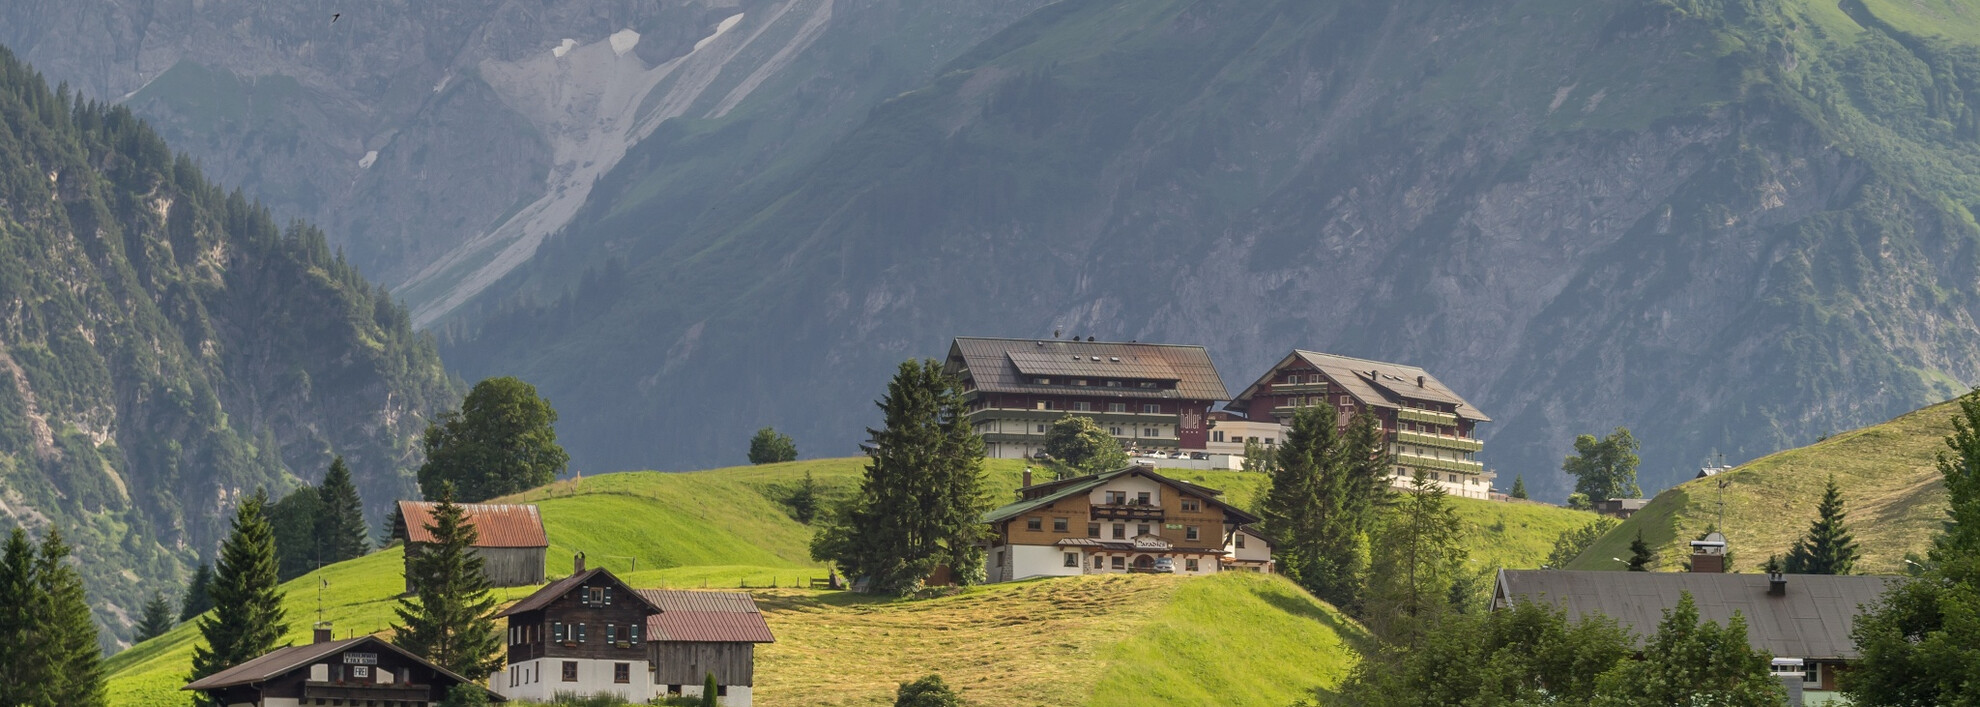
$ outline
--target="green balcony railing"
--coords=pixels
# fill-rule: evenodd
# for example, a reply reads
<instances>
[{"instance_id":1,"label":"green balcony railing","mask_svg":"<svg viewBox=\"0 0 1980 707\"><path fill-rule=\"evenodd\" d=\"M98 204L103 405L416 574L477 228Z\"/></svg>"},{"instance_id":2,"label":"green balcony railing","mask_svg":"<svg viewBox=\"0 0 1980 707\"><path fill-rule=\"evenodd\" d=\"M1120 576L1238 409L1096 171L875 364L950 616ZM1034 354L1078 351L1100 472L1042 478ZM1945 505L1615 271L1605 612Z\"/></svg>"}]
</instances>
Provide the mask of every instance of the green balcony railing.
<instances>
[{"instance_id":1,"label":"green balcony railing","mask_svg":"<svg viewBox=\"0 0 1980 707\"><path fill-rule=\"evenodd\" d=\"M1396 433L1396 442L1422 446L1471 452L1476 452L1482 450L1482 442L1476 439L1403 430Z\"/></svg>"},{"instance_id":2,"label":"green balcony railing","mask_svg":"<svg viewBox=\"0 0 1980 707\"><path fill-rule=\"evenodd\" d=\"M1397 453L1396 458L1396 464L1403 466L1431 470L1473 474L1482 473L1484 469L1483 464L1479 462L1433 458L1406 453Z\"/></svg>"},{"instance_id":3,"label":"green balcony railing","mask_svg":"<svg viewBox=\"0 0 1980 707\"><path fill-rule=\"evenodd\" d=\"M1458 417L1454 414L1414 408L1403 408L1397 411L1397 420L1409 421L1448 426L1456 426Z\"/></svg>"}]
</instances>

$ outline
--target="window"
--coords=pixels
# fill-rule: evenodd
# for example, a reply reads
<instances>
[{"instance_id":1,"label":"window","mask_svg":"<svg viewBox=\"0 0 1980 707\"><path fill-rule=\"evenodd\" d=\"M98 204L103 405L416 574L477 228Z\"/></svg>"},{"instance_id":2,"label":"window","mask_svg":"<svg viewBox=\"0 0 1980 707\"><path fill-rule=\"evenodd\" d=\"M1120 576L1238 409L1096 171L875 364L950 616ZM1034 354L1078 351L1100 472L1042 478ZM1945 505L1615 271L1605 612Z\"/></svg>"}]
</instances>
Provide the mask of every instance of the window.
<instances>
[{"instance_id":1,"label":"window","mask_svg":"<svg viewBox=\"0 0 1980 707\"><path fill-rule=\"evenodd\" d=\"M1286 376L1285 382L1289 384L1295 384L1300 383L1300 374L1290 374Z\"/></svg>"},{"instance_id":2,"label":"window","mask_svg":"<svg viewBox=\"0 0 1980 707\"><path fill-rule=\"evenodd\" d=\"M1265 445L1270 446L1275 445L1275 438L1270 437L1266 437L1263 441Z\"/></svg>"},{"instance_id":3,"label":"window","mask_svg":"<svg viewBox=\"0 0 1980 707\"><path fill-rule=\"evenodd\" d=\"M602 605L609 604L609 588L603 587L587 587L585 590L585 603L595 605Z\"/></svg>"},{"instance_id":4,"label":"window","mask_svg":"<svg viewBox=\"0 0 1980 707\"><path fill-rule=\"evenodd\" d=\"M1075 386L1087 386L1089 382L1085 379L1072 379L1071 384Z\"/></svg>"},{"instance_id":5,"label":"window","mask_svg":"<svg viewBox=\"0 0 1980 707\"><path fill-rule=\"evenodd\" d=\"M1105 382L1105 387L1112 387L1116 388L1121 387L1121 382L1117 380L1109 380Z\"/></svg>"},{"instance_id":6,"label":"window","mask_svg":"<svg viewBox=\"0 0 1980 707\"><path fill-rule=\"evenodd\" d=\"M1092 565L1093 569L1103 569L1104 565L1104 558L1096 555L1092 559Z\"/></svg>"},{"instance_id":7,"label":"window","mask_svg":"<svg viewBox=\"0 0 1980 707\"><path fill-rule=\"evenodd\" d=\"M1235 543L1235 548L1242 549L1246 547L1246 535L1243 533L1238 533L1234 535Z\"/></svg>"},{"instance_id":8,"label":"window","mask_svg":"<svg viewBox=\"0 0 1980 707\"><path fill-rule=\"evenodd\" d=\"M1305 397L1294 396L1288 399L1288 405L1292 407L1300 407L1305 405Z\"/></svg>"},{"instance_id":9,"label":"window","mask_svg":"<svg viewBox=\"0 0 1980 707\"><path fill-rule=\"evenodd\" d=\"M1121 505L1126 503L1126 492L1122 491L1106 491L1106 504L1111 505Z\"/></svg>"},{"instance_id":10,"label":"window","mask_svg":"<svg viewBox=\"0 0 1980 707\"><path fill-rule=\"evenodd\" d=\"M1138 383L1138 387L1146 389L1152 389L1157 387L1155 382L1151 381L1143 381Z\"/></svg>"},{"instance_id":11,"label":"window","mask_svg":"<svg viewBox=\"0 0 1980 707\"><path fill-rule=\"evenodd\" d=\"M1143 404L1142 411L1145 414L1158 414L1161 410L1159 404L1148 403L1150 404Z\"/></svg>"},{"instance_id":12,"label":"window","mask_svg":"<svg viewBox=\"0 0 1980 707\"><path fill-rule=\"evenodd\" d=\"M614 682L620 684L626 684L630 682L630 663L619 662L614 664Z\"/></svg>"},{"instance_id":13,"label":"window","mask_svg":"<svg viewBox=\"0 0 1980 707\"><path fill-rule=\"evenodd\" d=\"M1110 435L1117 436L1117 437L1123 435L1121 426L1110 426L1109 431Z\"/></svg>"},{"instance_id":14,"label":"window","mask_svg":"<svg viewBox=\"0 0 1980 707\"><path fill-rule=\"evenodd\" d=\"M1125 524L1120 524L1118 523L1113 525L1112 530L1112 539L1126 539L1125 528Z\"/></svg>"},{"instance_id":15,"label":"window","mask_svg":"<svg viewBox=\"0 0 1980 707\"><path fill-rule=\"evenodd\" d=\"M1050 385L1051 382L1050 378L1044 377L1038 377L1033 379L1033 383L1039 385Z\"/></svg>"},{"instance_id":16,"label":"window","mask_svg":"<svg viewBox=\"0 0 1980 707\"><path fill-rule=\"evenodd\" d=\"M1186 526L1185 531L1185 538L1188 540L1195 540L1199 539L1199 526Z\"/></svg>"},{"instance_id":17,"label":"window","mask_svg":"<svg viewBox=\"0 0 1980 707\"><path fill-rule=\"evenodd\" d=\"M1108 403L1108 412L1115 413L1126 413L1126 403Z\"/></svg>"},{"instance_id":18,"label":"window","mask_svg":"<svg viewBox=\"0 0 1980 707\"><path fill-rule=\"evenodd\" d=\"M1448 480L1453 483L1458 481L1457 474L1448 474Z\"/></svg>"},{"instance_id":19,"label":"window","mask_svg":"<svg viewBox=\"0 0 1980 707\"><path fill-rule=\"evenodd\" d=\"M1074 568L1079 567L1079 558L1077 553L1068 552L1063 554L1064 566Z\"/></svg>"},{"instance_id":20,"label":"window","mask_svg":"<svg viewBox=\"0 0 1980 707\"><path fill-rule=\"evenodd\" d=\"M1339 402L1344 405L1350 404L1352 400L1351 396L1343 394L1344 395L1339 396Z\"/></svg>"},{"instance_id":21,"label":"window","mask_svg":"<svg viewBox=\"0 0 1980 707\"><path fill-rule=\"evenodd\" d=\"M1074 410L1082 412L1091 412L1091 403L1082 401L1074 403Z\"/></svg>"},{"instance_id":22,"label":"window","mask_svg":"<svg viewBox=\"0 0 1980 707\"><path fill-rule=\"evenodd\" d=\"M1042 530L1042 519L1038 517L1030 517L1026 519L1026 529L1030 531L1038 531Z\"/></svg>"},{"instance_id":23,"label":"window","mask_svg":"<svg viewBox=\"0 0 1980 707\"><path fill-rule=\"evenodd\" d=\"M1136 505L1149 505L1151 501L1151 492L1138 492L1136 498Z\"/></svg>"},{"instance_id":24,"label":"window","mask_svg":"<svg viewBox=\"0 0 1980 707\"><path fill-rule=\"evenodd\" d=\"M1036 425L1036 432L1042 434L1047 433L1049 427L1045 424L1041 423Z\"/></svg>"},{"instance_id":25,"label":"window","mask_svg":"<svg viewBox=\"0 0 1980 707\"><path fill-rule=\"evenodd\" d=\"M1192 498L1184 498L1181 502L1181 510L1186 511L1200 511L1200 501Z\"/></svg>"},{"instance_id":26,"label":"window","mask_svg":"<svg viewBox=\"0 0 1980 707\"><path fill-rule=\"evenodd\" d=\"M1137 524L1137 536L1150 534L1150 526L1147 524Z\"/></svg>"},{"instance_id":27,"label":"window","mask_svg":"<svg viewBox=\"0 0 1980 707\"><path fill-rule=\"evenodd\" d=\"M1214 431L1212 434L1212 440L1215 442L1225 442L1224 432L1220 431Z\"/></svg>"},{"instance_id":28,"label":"window","mask_svg":"<svg viewBox=\"0 0 1980 707\"><path fill-rule=\"evenodd\" d=\"M561 680L564 682L577 682L578 664L576 661L562 661L561 668Z\"/></svg>"},{"instance_id":29,"label":"window","mask_svg":"<svg viewBox=\"0 0 1980 707\"><path fill-rule=\"evenodd\" d=\"M1143 436L1150 437L1155 437L1159 436L1159 430L1154 428L1150 428L1145 430Z\"/></svg>"},{"instance_id":30,"label":"window","mask_svg":"<svg viewBox=\"0 0 1980 707\"><path fill-rule=\"evenodd\" d=\"M676 684L669 684L666 691L670 695L678 695L682 694L682 685Z\"/></svg>"},{"instance_id":31,"label":"window","mask_svg":"<svg viewBox=\"0 0 1980 707\"><path fill-rule=\"evenodd\" d=\"M1120 556L1116 556L1111 559L1112 569L1125 569L1125 558Z\"/></svg>"},{"instance_id":32,"label":"window","mask_svg":"<svg viewBox=\"0 0 1980 707\"><path fill-rule=\"evenodd\" d=\"M1053 518L1053 531L1056 533L1065 533L1069 532L1069 519L1064 517Z\"/></svg>"},{"instance_id":33,"label":"window","mask_svg":"<svg viewBox=\"0 0 1980 707\"><path fill-rule=\"evenodd\" d=\"M1101 526L1097 523L1089 523L1087 526L1087 536L1093 538L1099 538L1101 535Z\"/></svg>"},{"instance_id":34,"label":"window","mask_svg":"<svg viewBox=\"0 0 1980 707\"><path fill-rule=\"evenodd\" d=\"M1199 571L1199 560L1195 559L1187 559L1185 562L1186 571L1191 572L1195 572Z\"/></svg>"},{"instance_id":35,"label":"window","mask_svg":"<svg viewBox=\"0 0 1980 707\"><path fill-rule=\"evenodd\" d=\"M1046 400L1036 401L1035 406L1037 410L1052 410L1052 405L1051 401Z\"/></svg>"}]
</instances>

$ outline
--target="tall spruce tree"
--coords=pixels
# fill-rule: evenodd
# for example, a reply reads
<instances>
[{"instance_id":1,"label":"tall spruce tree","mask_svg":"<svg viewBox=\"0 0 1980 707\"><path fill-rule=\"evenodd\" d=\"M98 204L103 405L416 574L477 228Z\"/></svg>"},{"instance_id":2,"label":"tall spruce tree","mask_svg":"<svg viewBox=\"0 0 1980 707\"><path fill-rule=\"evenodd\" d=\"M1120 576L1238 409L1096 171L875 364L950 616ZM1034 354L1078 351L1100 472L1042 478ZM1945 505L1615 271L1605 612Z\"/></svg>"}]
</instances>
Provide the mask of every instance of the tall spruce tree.
<instances>
[{"instance_id":1,"label":"tall spruce tree","mask_svg":"<svg viewBox=\"0 0 1980 707\"><path fill-rule=\"evenodd\" d=\"M1818 516L1804 536L1795 543L1786 557L1786 569L1787 573L1837 575L1850 574L1860 551L1847 524L1842 497L1833 474L1828 478L1823 497L1818 508Z\"/></svg>"},{"instance_id":2,"label":"tall spruce tree","mask_svg":"<svg viewBox=\"0 0 1980 707\"><path fill-rule=\"evenodd\" d=\"M1277 464L1261 509L1267 532L1272 535L1280 571L1322 599L1345 607L1356 595L1357 570L1348 541L1352 524L1347 507L1348 480L1339 468L1341 440L1335 410L1330 404L1302 408L1295 413L1277 452Z\"/></svg>"},{"instance_id":3,"label":"tall spruce tree","mask_svg":"<svg viewBox=\"0 0 1980 707\"><path fill-rule=\"evenodd\" d=\"M190 621L211 609L213 605L210 593L212 577L212 569L210 563L202 562L196 569L187 589L187 594L183 597L178 621Z\"/></svg>"},{"instance_id":4,"label":"tall spruce tree","mask_svg":"<svg viewBox=\"0 0 1980 707\"><path fill-rule=\"evenodd\" d=\"M369 540L360 497L343 458L338 456L333 459L322 484L318 487L319 503L317 522L317 539L321 546L320 555L323 563L330 564L361 557L369 548Z\"/></svg>"},{"instance_id":5,"label":"tall spruce tree","mask_svg":"<svg viewBox=\"0 0 1980 707\"><path fill-rule=\"evenodd\" d=\"M142 642L166 633L176 624L174 610L163 594L155 591L153 595L143 606L140 619L135 628L135 642Z\"/></svg>"},{"instance_id":6,"label":"tall spruce tree","mask_svg":"<svg viewBox=\"0 0 1980 707\"><path fill-rule=\"evenodd\" d=\"M1405 651L1415 649L1451 607L1452 588L1465 581L1464 570L1468 555L1462 543L1462 524L1443 487L1418 470L1412 477L1412 485L1376 534L1364 622L1382 640Z\"/></svg>"},{"instance_id":7,"label":"tall spruce tree","mask_svg":"<svg viewBox=\"0 0 1980 707\"><path fill-rule=\"evenodd\" d=\"M101 648L98 643L98 634L87 600L81 575L68 561L71 552L58 531L51 529L44 539L37 559L36 580L39 587L39 654L33 658L46 663L46 681L34 687L41 697L30 700L29 704L53 707L100 707L107 703Z\"/></svg>"},{"instance_id":8,"label":"tall spruce tree","mask_svg":"<svg viewBox=\"0 0 1980 707\"><path fill-rule=\"evenodd\" d=\"M1937 464L1948 495L1947 519L1943 534L1935 538L1924 570L1915 579L1891 586L1878 604L1868 607L1857 617L1852 635L1862 656L1842 677L1843 691L1854 703L1865 707L1935 705L1971 705L1980 689L1980 611L1980 389L1961 397L1952 420L1954 431L1944 439L1948 449L1940 451Z\"/></svg>"},{"instance_id":9,"label":"tall spruce tree","mask_svg":"<svg viewBox=\"0 0 1980 707\"><path fill-rule=\"evenodd\" d=\"M1631 556L1627 563L1627 571L1640 572L1648 572L1651 565L1655 560L1655 555L1639 531L1630 546Z\"/></svg>"},{"instance_id":10,"label":"tall spruce tree","mask_svg":"<svg viewBox=\"0 0 1980 707\"><path fill-rule=\"evenodd\" d=\"M395 608L400 623L394 625L395 644L459 674L478 679L496 671L502 666L501 637L493 617L497 603L491 593L483 558L473 550L479 531L465 520L466 511L453 501L451 486L443 482L436 492L438 504L433 511L433 523L425 527L434 539L411 558L406 566L413 589Z\"/></svg>"},{"instance_id":11,"label":"tall spruce tree","mask_svg":"<svg viewBox=\"0 0 1980 707\"><path fill-rule=\"evenodd\" d=\"M208 589L214 608L199 618L200 643L194 647L192 679L202 678L269 652L288 629L277 585L278 556L273 533L266 516L268 501L265 491L259 490L242 501L233 518L229 536L223 545Z\"/></svg>"},{"instance_id":12,"label":"tall spruce tree","mask_svg":"<svg viewBox=\"0 0 1980 707\"><path fill-rule=\"evenodd\" d=\"M316 489L302 485L268 506L266 512L274 537L277 550L278 581L286 581L314 570L324 564L321 558L322 544L317 530L321 511L320 496Z\"/></svg>"},{"instance_id":13,"label":"tall spruce tree","mask_svg":"<svg viewBox=\"0 0 1980 707\"><path fill-rule=\"evenodd\" d=\"M841 504L813 540L811 552L815 559L830 562L875 593L896 594L914 589L939 566L949 566L958 584L980 582L983 565L982 541L988 532L978 520L990 505L982 476L983 440L969 427L960 383L935 360L903 362L878 405L883 412L884 428L868 430L871 440L863 447L870 458L858 493Z\"/></svg>"},{"instance_id":14,"label":"tall spruce tree","mask_svg":"<svg viewBox=\"0 0 1980 707\"><path fill-rule=\"evenodd\" d=\"M1528 492L1523 480L1523 475L1516 475L1515 481L1508 495L1510 498L1521 499L1529 499Z\"/></svg>"},{"instance_id":15,"label":"tall spruce tree","mask_svg":"<svg viewBox=\"0 0 1980 707\"><path fill-rule=\"evenodd\" d=\"M35 549L24 530L17 527L12 530L0 556L0 705L30 705L37 696L31 691L50 680L44 654L41 610L46 603L36 574L38 566Z\"/></svg>"}]
</instances>

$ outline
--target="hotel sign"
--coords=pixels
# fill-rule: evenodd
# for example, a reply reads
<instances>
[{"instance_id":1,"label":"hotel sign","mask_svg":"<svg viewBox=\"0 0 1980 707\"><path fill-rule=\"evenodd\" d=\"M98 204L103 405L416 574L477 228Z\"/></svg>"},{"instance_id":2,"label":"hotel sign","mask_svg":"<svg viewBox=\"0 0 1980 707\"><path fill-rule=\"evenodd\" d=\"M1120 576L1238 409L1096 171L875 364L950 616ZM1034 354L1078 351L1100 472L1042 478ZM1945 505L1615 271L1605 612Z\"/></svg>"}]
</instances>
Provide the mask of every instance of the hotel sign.
<instances>
[{"instance_id":1,"label":"hotel sign","mask_svg":"<svg viewBox=\"0 0 1980 707\"><path fill-rule=\"evenodd\" d=\"M344 664L349 665L376 665L378 661L378 655L375 653L364 653L352 652L344 654L343 659Z\"/></svg>"}]
</instances>

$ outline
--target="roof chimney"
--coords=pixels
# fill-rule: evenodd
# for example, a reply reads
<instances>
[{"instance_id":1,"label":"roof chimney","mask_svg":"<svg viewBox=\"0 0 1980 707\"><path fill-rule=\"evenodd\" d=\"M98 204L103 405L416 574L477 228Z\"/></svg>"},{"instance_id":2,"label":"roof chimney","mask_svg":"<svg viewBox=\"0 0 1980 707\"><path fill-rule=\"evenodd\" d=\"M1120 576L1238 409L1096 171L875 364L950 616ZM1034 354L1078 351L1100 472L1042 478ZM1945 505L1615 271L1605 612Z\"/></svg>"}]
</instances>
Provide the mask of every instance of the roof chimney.
<instances>
[{"instance_id":1,"label":"roof chimney","mask_svg":"<svg viewBox=\"0 0 1980 707\"><path fill-rule=\"evenodd\" d=\"M573 566L573 574L578 574L586 571L585 562L585 553L579 552L574 555Z\"/></svg>"},{"instance_id":2,"label":"roof chimney","mask_svg":"<svg viewBox=\"0 0 1980 707\"><path fill-rule=\"evenodd\" d=\"M1416 383L1420 388L1425 386L1425 376L1420 375L1416 377Z\"/></svg>"},{"instance_id":3,"label":"roof chimney","mask_svg":"<svg viewBox=\"0 0 1980 707\"><path fill-rule=\"evenodd\" d=\"M1725 573L1725 551L1727 543L1723 535L1713 531L1703 539L1690 542L1692 550L1690 561L1691 573Z\"/></svg>"},{"instance_id":4,"label":"roof chimney","mask_svg":"<svg viewBox=\"0 0 1980 707\"><path fill-rule=\"evenodd\" d=\"M1785 595L1787 586L1787 580L1785 574L1780 572L1769 572L1769 587L1768 594L1771 596L1780 597Z\"/></svg>"},{"instance_id":5,"label":"roof chimney","mask_svg":"<svg viewBox=\"0 0 1980 707\"><path fill-rule=\"evenodd\" d=\"M323 621L319 621L313 625L313 644L320 644L330 642L334 639L334 634L331 622Z\"/></svg>"},{"instance_id":6,"label":"roof chimney","mask_svg":"<svg viewBox=\"0 0 1980 707\"><path fill-rule=\"evenodd\" d=\"M1023 468L1022 481L1022 487L1027 488L1031 487L1033 482L1033 473L1031 467L1027 466Z\"/></svg>"}]
</instances>

